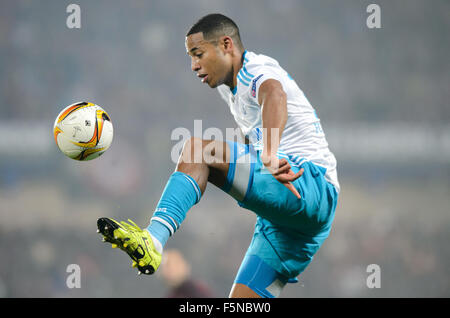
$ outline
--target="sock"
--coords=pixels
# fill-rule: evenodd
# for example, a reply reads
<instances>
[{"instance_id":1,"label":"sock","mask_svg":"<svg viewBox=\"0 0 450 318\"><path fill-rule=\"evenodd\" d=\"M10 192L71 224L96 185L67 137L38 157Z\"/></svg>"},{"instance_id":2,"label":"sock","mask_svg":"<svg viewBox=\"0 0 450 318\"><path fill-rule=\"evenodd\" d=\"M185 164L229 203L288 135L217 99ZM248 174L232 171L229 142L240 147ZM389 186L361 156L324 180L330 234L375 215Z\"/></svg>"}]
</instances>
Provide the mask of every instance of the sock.
<instances>
[{"instance_id":1,"label":"sock","mask_svg":"<svg viewBox=\"0 0 450 318\"><path fill-rule=\"evenodd\" d=\"M156 209L151 219L151 223L147 228L153 239L158 241L154 247L158 249L156 245L161 245L161 251L157 251L162 253L162 249L169 237L175 233L185 218L187 211L194 205L200 201L201 195L200 189L196 181L190 176L182 172L177 171L172 174L169 179L164 190Z\"/></svg>"},{"instance_id":2,"label":"sock","mask_svg":"<svg viewBox=\"0 0 450 318\"><path fill-rule=\"evenodd\" d=\"M152 228L150 232L150 225L147 229L151 237L155 247L158 253L162 254L163 250L163 246L165 245L167 240L170 235L169 229L159 222L156 221L151 223Z\"/></svg>"}]
</instances>

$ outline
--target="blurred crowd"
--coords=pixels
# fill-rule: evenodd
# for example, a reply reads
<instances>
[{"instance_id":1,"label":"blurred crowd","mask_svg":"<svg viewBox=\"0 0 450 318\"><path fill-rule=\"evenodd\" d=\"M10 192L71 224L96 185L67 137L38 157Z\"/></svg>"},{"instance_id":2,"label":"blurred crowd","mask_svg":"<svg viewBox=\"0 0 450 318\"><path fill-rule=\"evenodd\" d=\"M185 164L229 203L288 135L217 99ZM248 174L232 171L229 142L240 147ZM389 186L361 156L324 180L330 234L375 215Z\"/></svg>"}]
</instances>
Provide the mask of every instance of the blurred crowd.
<instances>
[{"instance_id":1,"label":"blurred crowd","mask_svg":"<svg viewBox=\"0 0 450 318\"><path fill-rule=\"evenodd\" d=\"M185 32L194 21L207 13L220 12L231 17L239 26L246 49L274 57L288 70L317 110L332 150L336 154L342 191L334 226L329 238L296 284L288 284L282 297L450 297L450 255L447 243L450 237L450 155L449 54L449 1L412 1L407 7L400 1L380 1L382 28L375 30L366 27L368 1L291 0L206 1L202 0L136 1L77 1L81 9L81 30L66 27L66 2L18 0L0 2L0 168L0 297L185 297L226 297L252 235L255 217L213 186L209 186L201 202L190 211L182 227L167 244L168 258L154 277L137 277L126 255L104 245L95 230L97 217L130 218L143 227L147 225L167 179L173 170L171 131L180 126L192 131L195 118L203 120L203 128L216 127L223 129L236 126L228 109L215 91L205 88L192 73L184 45ZM76 162L64 157L54 145L52 131L54 118L64 106L84 100L96 103L107 109L114 126L114 142L102 157L91 162ZM381 267L381 289L371 289L366 286L367 268L372 263ZM78 264L81 269L81 288L69 289L66 283L68 264Z\"/></svg>"}]
</instances>

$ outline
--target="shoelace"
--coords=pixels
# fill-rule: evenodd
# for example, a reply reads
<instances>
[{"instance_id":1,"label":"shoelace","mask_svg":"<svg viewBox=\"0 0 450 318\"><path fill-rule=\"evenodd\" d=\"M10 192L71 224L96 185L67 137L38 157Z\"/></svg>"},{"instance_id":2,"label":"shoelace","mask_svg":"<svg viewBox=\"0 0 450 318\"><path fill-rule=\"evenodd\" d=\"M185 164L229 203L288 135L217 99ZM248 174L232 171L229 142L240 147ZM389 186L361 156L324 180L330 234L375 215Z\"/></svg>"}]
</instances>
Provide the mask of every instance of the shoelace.
<instances>
[{"instance_id":1,"label":"shoelace","mask_svg":"<svg viewBox=\"0 0 450 318\"><path fill-rule=\"evenodd\" d=\"M132 232L142 232L142 229L135 223L132 220L128 219L129 222L133 224L128 224L127 222L123 221L120 222L126 229Z\"/></svg>"}]
</instances>

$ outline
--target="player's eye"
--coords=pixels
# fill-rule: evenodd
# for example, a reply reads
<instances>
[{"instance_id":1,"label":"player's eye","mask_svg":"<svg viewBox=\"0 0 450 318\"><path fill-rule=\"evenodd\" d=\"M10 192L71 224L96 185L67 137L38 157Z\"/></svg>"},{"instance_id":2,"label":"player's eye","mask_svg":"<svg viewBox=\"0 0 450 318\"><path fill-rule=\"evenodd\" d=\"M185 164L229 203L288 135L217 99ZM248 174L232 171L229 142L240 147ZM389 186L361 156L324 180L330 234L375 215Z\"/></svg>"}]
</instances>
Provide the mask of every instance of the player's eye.
<instances>
[{"instance_id":1,"label":"player's eye","mask_svg":"<svg viewBox=\"0 0 450 318\"><path fill-rule=\"evenodd\" d=\"M204 53L201 53L194 55L199 58L201 58L203 54Z\"/></svg>"}]
</instances>

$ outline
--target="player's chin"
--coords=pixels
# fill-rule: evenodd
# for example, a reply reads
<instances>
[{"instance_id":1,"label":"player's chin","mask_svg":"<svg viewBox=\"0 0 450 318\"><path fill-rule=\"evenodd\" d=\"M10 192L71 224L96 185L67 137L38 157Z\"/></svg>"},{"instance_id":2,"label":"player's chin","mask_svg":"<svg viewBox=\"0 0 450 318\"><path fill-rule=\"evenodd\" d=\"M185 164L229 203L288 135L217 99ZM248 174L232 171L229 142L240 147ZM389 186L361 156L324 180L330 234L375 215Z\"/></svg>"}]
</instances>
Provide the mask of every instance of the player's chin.
<instances>
[{"instance_id":1,"label":"player's chin","mask_svg":"<svg viewBox=\"0 0 450 318\"><path fill-rule=\"evenodd\" d=\"M209 81L206 83L208 84L210 88L216 88L218 86L217 82Z\"/></svg>"},{"instance_id":2,"label":"player's chin","mask_svg":"<svg viewBox=\"0 0 450 318\"><path fill-rule=\"evenodd\" d=\"M206 84L211 88L215 88L219 86L218 84L220 84L212 78L211 78L209 74L206 80Z\"/></svg>"}]
</instances>

